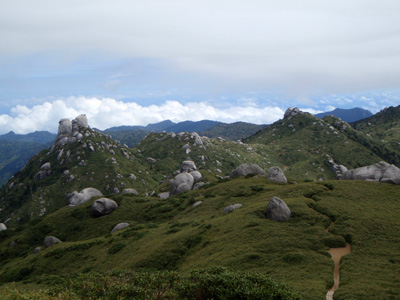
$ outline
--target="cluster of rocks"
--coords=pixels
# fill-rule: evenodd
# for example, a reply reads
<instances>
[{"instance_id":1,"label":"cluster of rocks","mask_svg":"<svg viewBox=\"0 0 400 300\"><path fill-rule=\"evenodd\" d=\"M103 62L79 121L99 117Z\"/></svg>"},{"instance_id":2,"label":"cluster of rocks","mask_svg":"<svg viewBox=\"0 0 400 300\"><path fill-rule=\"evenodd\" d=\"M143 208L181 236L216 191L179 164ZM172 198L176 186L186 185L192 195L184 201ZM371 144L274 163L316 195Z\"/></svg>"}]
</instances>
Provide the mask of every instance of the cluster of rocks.
<instances>
[{"instance_id":1,"label":"cluster of rocks","mask_svg":"<svg viewBox=\"0 0 400 300\"><path fill-rule=\"evenodd\" d=\"M375 164L368 166L358 168L354 169L348 170L343 174L342 179L347 180L361 180L381 182L388 183L396 184L400 184L400 169L394 165L389 164L383 161L382 161Z\"/></svg>"},{"instance_id":2,"label":"cluster of rocks","mask_svg":"<svg viewBox=\"0 0 400 300\"><path fill-rule=\"evenodd\" d=\"M265 171L259 166L256 164L246 163L241 165L236 168L230 173L230 177L242 176L253 175L259 175L263 176L265 175ZM287 183L287 179L283 172L281 168L277 166L272 166L268 171L266 175L269 180L272 181L280 183Z\"/></svg>"},{"instance_id":3,"label":"cluster of rocks","mask_svg":"<svg viewBox=\"0 0 400 300\"><path fill-rule=\"evenodd\" d=\"M181 166L179 172L175 177L175 178L171 180L171 187L168 196L179 194L193 189L197 189L206 183L200 181L202 178L202 174L198 170L195 163L191 159L187 159L181 163Z\"/></svg>"},{"instance_id":4,"label":"cluster of rocks","mask_svg":"<svg viewBox=\"0 0 400 300\"><path fill-rule=\"evenodd\" d=\"M70 143L74 143L81 140L83 137L82 133L79 132L80 128L87 128L89 127L86 115L85 114L81 114L71 121L66 118L60 120L59 122L58 133L56 139L52 148L52 150L57 146L64 145Z\"/></svg>"},{"instance_id":5,"label":"cluster of rocks","mask_svg":"<svg viewBox=\"0 0 400 300\"><path fill-rule=\"evenodd\" d=\"M41 166L41 170L36 174L36 178L39 180L41 180L45 178L49 175L51 174L51 166L50 162L46 162Z\"/></svg>"}]
</instances>

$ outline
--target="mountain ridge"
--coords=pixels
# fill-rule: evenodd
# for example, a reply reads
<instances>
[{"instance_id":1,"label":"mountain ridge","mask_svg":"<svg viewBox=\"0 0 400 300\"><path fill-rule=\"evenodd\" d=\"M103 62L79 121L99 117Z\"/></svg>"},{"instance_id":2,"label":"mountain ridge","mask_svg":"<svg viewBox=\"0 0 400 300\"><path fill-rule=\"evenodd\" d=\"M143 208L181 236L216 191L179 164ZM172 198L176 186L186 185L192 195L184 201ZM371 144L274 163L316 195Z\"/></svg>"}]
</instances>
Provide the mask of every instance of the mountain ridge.
<instances>
[{"instance_id":1,"label":"mountain ridge","mask_svg":"<svg viewBox=\"0 0 400 300\"><path fill-rule=\"evenodd\" d=\"M345 109L337 108L331 111L322 113L315 114L315 116L322 119L323 118L327 116L333 115L349 123L357 121L363 119L367 118L373 115L370 111L361 108L355 107L357 108Z\"/></svg>"}]
</instances>

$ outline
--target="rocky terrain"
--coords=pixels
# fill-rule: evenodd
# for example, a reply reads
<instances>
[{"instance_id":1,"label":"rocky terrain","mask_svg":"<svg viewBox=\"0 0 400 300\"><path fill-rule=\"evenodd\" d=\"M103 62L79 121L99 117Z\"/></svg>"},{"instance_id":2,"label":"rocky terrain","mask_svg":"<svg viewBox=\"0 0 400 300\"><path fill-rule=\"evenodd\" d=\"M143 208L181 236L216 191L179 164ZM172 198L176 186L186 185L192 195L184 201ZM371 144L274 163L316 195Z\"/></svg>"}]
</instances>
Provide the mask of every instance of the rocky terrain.
<instances>
[{"instance_id":1,"label":"rocky terrain","mask_svg":"<svg viewBox=\"0 0 400 300\"><path fill-rule=\"evenodd\" d=\"M193 268L215 266L230 266L237 270L265 272L277 280L291 285L307 299L321 299L333 284L331 259L326 249L351 245L352 250L341 267L341 284L334 297L362 299L373 272L380 272L385 279L385 285L375 284L371 293L380 298L400 295L400 291L390 276L398 271L398 255L392 234L399 229L397 219L400 171L396 165L397 153L385 144L375 147L378 142L375 138L353 128L350 124L332 116L322 119L289 107L282 119L242 141L230 141L223 138L210 138L194 132L149 132L137 147L131 148L90 127L85 115L60 120L57 137L51 147L40 152L0 190L0 283L40 276L67 276L76 272L105 271L110 269L161 270L177 270L185 272ZM375 259L370 235L379 238L386 251L381 260ZM363 260L369 260L373 266L369 271L362 267ZM352 278L358 278L356 286Z\"/></svg>"}]
</instances>

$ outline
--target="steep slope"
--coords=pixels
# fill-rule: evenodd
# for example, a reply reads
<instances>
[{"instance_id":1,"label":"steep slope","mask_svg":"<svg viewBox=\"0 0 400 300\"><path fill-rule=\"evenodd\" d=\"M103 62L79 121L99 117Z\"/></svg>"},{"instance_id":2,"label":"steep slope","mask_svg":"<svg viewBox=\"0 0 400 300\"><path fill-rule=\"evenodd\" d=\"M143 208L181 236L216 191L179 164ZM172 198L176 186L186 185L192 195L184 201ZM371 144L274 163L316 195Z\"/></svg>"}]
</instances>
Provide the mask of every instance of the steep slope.
<instances>
[{"instance_id":1,"label":"steep slope","mask_svg":"<svg viewBox=\"0 0 400 300\"><path fill-rule=\"evenodd\" d=\"M39 152L45 148L49 148L49 145L34 142L14 141L10 141L0 140L0 187L2 186L17 172L28 162L31 157Z\"/></svg>"},{"instance_id":2,"label":"steep slope","mask_svg":"<svg viewBox=\"0 0 400 300\"><path fill-rule=\"evenodd\" d=\"M138 152L120 145L109 137L85 126L75 124L69 128L69 133L65 133L66 123L71 122L64 119L60 121L59 133L55 142L50 150L44 150L32 158L27 165L12 178L0 191L0 220L9 220L9 224L23 223L32 217L44 214L55 210L68 204L67 195L75 191L79 191L88 187L93 187L99 190L104 194L117 192L127 188L133 188L143 194L151 191L163 177L150 171L148 160Z\"/></svg>"},{"instance_id":3,"label":"steep slope","mask_svg":"<svg viewBox=\"0 0 400 300\"><path fill-rule=\"evenodd\" d=\"M288 109L285 117L245 140L245 142L252 145L261 156L267 150L271 160L276 164L283 165L286 173L290 176L299 179L334 179L335 175L331 169L333 163L345 166L349 168L355 168L375 163L383 159L366 147L358 142L351 139L345 134L335 128L329 123L310 114Z\"/></svg>"},{"instance_id":4,"label":"steep slope","mask_svg":"<svg viewBox=\"0 0 400 300\"><path fill-rule=\"evenodd\" d=\"M389 107L372 116L371 117L351 124L355 129L363 132L385 144L389 146L394 150L399 149L400 141L400 106L395 107Z\"/></svg>"},{"instance_id":5,"label":"steep slope","mask_svg":"<svg viewBox=\"0 0 400 300\"><path fill-rule=\"evenodd\" d=\"M14 174L22 168L34 154L38 153L39 151L49 147L57 135L44 131L38 131L23 135L14 133L12 131L8 133L0 136L0 187L8 181L11 177Z\"/></svg>"},{"instance_id":6,"label":"steep slope","mask_svg":"<svg viewBox=\"0 0 400 300\"><path fill-rule=\"evenodd\" d=\"M394 140L390 143L378 139L376 135L368 133L364 131L354 129L351 125L347 123L342 120L332 116L324 117L324 121L328 123L339 131L346 135L350 139L362 145L367 148L385 161L396 166L400 166L400 153L397 146L398 141ZM394 128L397 126L393 123ZM398 122L400 125L400 117Z\"/></svg>"},{"instance_id":7,"label":"steep slope","mask_svg":"<svg viewBox=\"0 0 400 300\"><path fill-rule=\"evenodd\" d=\"M373 115L370 111L361 108L343 109L337 108L332 111L316 114L315 116L322 119L322 118L333 115L347 122L355 122L369 117Z\"/></svg>"}]
</instances>

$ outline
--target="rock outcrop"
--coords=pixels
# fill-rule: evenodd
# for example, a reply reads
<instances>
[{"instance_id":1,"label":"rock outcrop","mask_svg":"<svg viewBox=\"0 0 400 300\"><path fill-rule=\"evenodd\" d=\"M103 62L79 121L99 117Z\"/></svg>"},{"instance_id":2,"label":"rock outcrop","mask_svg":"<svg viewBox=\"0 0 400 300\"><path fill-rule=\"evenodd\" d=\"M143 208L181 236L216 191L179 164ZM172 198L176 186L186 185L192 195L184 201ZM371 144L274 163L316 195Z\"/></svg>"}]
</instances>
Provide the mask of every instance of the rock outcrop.
<instances>
[{"instance_id":1,"label":"rock outcrop","mask_svg":"<svg viewBox=\"0 0 400 300\"><path fill-rule=\"evenodd\" d=\"M37 173L36 178L39 180L41 180L45 178L49 175L51 174L51 165L49 161L41 166L41 170Z\"/></svg>"},{"instance_id":2,"label":"rock outcrop","mask_svg":"<svg viewBox=\"0 0 400 300\"><path fill-rule=\"evenodd\" d=\"M289 118L294 116L300 113L300 109L298 107L292 108L294 107L290 107L285 111L284 118Z\"/></svg>"},{"instance_id":3,"label":"rock outcrop","mask_svg":"<svg viewBox=\"0 0 400 300\"><path fill-rule=\"evenodd\" d=\"M77 191L72 192L68 197L69 206L77 206L82 204L94 197L102 196L102 193L98 190L94 188L91 187L83 189L79 194Z\"/></svg>"},{"instance_id":4,"label":"rock outcrop","mask_svg":"<svg viewBox=\"0 0 400 300\"><path fill-rule=\"evenodd\" d=\"M118 231L128 227L129 225L129 223L127 223L123 222L118 224L111 230L111 233L115 233L113 232Z\"/></svg>"},{"instance_id":5,"label":"rock outcrop","mask_svg":"<svg viewBox=\"0 0 400 300\"><path fill-rule=\"evenodd\" d=\"M96 200L91 207L90 213L92 217L99 217L107 215L112 213L118 206L116 202L110 199L106 198L103 198Z\"/></svg>"},{"instance_id":6,"label":"rock outcrop","mask_svg":"<svg viewBox=\"0 0 400 300\"><path fill-rule=\"evenodd\" d=\"M281 168L277 166L273 166L268 170L267 177L269 180L280 183L287 183L287 179L284 174L284 173Z\"/></svg>"},{"instance_id":7,"label":"rock outcrop","mask_svg":"<svg viewBox=\"0 0 400 300\"><path fill-rule=\"evenodd\" d=\"M59 239L53 236L46 236L44 240L44 247L47 248L53 246L53 245L58 243L62 243L63 242Z\"/></svg>"},{"instance_id":8,"label":"rock outcrop","mask_svg":"<svg viewBox=\"0 0 400 300\"><path fill-rule=\"evenodd\" d=\"M341 179L348 180L362 180L382 182L397 184L400 184L400 169L394 165L389 164L383 161L382 161L375 164L346 171L343 175Z\"/></svg>"},{"instance_id":9,"label":"rock outcrop","mask_svg":"<svg viewBox=\"0 0 400 300\"><path fill-rule=\"evenodd\" d=\"M81 140L83 136L79 131L81 129L87 128L89 127L86 115L82 114L75 118L72 122L68 119L64 118L59 121L59 124L57 136L53 145L52 150L57 146L64 145L68 143L73 143Z\"/></svg>"},{"instance_id":10,"label":"rock outcrop","mask_svg":"<svg viewBox=\"0 0 400 300\"><path fill-rule=\"evenodd\" d=\"M239 166L230 173L230 177L241 176L245 176L250 174L261 175L265 175L265 171L259 166L256 164L246 163Z\"/></svg>"},{"instance_id":11,"label":"rock outcrop","mask_svg":"<svg viewBox=\"0 0 400 300\"><path fill-rule=\"evenodd\" d=\"M284 201L277 197L273 197L268 204L267 208L265 212L265 216L271 220L279 222L284 221L289 219L291 215L291 212L289 208Z\"/></svg>"}]
</instances>

